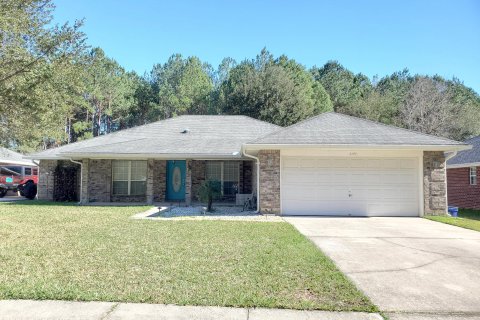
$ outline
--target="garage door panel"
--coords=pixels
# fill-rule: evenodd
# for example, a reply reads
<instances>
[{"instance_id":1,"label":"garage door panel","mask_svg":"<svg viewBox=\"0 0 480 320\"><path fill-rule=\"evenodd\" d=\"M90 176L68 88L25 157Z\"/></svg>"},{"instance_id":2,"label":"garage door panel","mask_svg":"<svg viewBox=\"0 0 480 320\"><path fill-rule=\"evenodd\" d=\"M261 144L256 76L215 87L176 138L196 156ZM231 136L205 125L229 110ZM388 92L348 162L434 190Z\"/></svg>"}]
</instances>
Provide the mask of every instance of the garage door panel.
<instances>
[{"instance_id":1,"label":"garage door panel","mask_svg":"<svg viewBox=\"0 0 480 320\"><path fill-rule=\"evenodd\" d=\"M366 216L418 216L419 210L419 203L418 158L341 158L307 157L298 158L292 157L282 157L282 213L296 215L343 215Z\"/></svg>"}]
</instances>

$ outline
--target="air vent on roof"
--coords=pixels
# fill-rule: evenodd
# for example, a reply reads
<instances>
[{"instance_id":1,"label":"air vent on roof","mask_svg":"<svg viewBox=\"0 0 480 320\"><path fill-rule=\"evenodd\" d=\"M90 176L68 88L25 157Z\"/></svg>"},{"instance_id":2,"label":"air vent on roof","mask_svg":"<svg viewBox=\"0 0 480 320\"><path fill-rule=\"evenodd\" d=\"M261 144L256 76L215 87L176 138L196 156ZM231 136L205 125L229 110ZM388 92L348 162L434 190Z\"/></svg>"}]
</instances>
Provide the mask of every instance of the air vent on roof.
<instances>
[{"instance_id":1,"label":"air vent on roof","mask_svg":"<svg viewBox=\"0 0 480 320\"><path fill-rule=\"evenodd\" d=\"M187 128L182 131L180 132L184 134L185 134L190 132L191 131Z\"/></svg>"}]
</instances>

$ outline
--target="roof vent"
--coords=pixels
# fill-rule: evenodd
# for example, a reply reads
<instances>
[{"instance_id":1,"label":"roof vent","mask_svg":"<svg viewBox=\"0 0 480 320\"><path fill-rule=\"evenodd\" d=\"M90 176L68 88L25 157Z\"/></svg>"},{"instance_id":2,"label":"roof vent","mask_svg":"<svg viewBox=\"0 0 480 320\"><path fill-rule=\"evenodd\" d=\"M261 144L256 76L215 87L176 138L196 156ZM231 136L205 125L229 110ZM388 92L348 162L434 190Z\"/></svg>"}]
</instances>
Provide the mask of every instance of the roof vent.
<instances>
[{"instance_id":1,"label":"roof vent","mask_svg":"<svg viewBox=\"0 0 480 320\"><path fill-rule=\"evenodd\" d=\"M182 131L180 132L183 134L189 133L191 131L187 128Z\"/></svg>"}]
</instances>

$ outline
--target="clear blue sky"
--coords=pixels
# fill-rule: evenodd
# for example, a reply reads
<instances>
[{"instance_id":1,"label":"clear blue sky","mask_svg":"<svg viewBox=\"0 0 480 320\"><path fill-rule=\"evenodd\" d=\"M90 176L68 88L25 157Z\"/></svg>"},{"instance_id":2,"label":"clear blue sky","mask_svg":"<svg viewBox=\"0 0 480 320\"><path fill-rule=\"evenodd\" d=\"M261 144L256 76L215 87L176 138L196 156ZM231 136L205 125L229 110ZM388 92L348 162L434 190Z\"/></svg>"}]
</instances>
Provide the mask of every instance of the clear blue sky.
<instances>
[{"instance_id":1,"label":"clear blue sky","mask_svg":"<svg viewBox=\"0 0 480 320\"><path fill-rule=\"evenodd\" d=\"M480 0L426 0L338 1L268 0L220 1L90 0L56 0L55 18L58 23L85 17L84 31L88 37L90 45L103 47L107 55L115 59L128 70L134 70L141 74L151 68L153 64L165 62L171 54L194 55L216 67L223 57L229 56L239 61L245 58L253 58L264 46L275 55L285 54L308 67L315 65L321 66L328 60L337 60L350 70L363 73L370 77L376 75L383 76L406 67L413 73L442 75L447 78L458 77L468 86L480 93Z\"/></svg>"}]
</instances>

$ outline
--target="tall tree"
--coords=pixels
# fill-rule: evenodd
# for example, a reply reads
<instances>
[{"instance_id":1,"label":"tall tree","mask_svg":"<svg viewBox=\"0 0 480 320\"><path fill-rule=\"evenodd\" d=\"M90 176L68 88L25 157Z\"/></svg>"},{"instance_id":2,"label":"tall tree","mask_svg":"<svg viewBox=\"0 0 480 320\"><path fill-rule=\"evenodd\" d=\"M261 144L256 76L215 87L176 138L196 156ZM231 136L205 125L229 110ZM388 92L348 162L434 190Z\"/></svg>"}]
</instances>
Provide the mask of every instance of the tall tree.
<instances>
[{"instance_id":1,"label":"tall tree","mask_svg":"<svg viewBox=\"0 0 480 320\"><path fill-rule=\"evenodd\" d=\"M401 117L403 122L407 128L422 132L446 137L461 138L452 136L457 127L462 125L463 119L457 115L458 111L463 109L463 106L454 101L453 97L453 93L446 83L426 77L418 77L412 86L407 95L405 102L400 111Z\"/></svg>"},{"instance_id":2,"label":"tall tree","mask_svg":"<svg viewBox=\"0 0 480 320\"><path fill-rule=\"evenodd\" d=\"M335 61L329 61L321 68L314 67L310 70L315 79L320 82L328 93L333 104L334 111L342 112L342 108L351 103L358 100L362 97L367 95L372 89L372 85L369 79L362 74L355 74L343 67L342 65Z\"/></svg>"},{"instance_id":3,"label":"tall tree","mask_svg":"<svg viewBox=\"0 0 480 320\"><path fill-rule=\"evenodd\" d=\"M167 63L160 65L155 65L152 72L153 84L154 88L158 91L159 101L159 109L160 118L166 118L177 115L193 113L198 114L205 114L209 112L211 94L213 87L213 82L207 71L207 66L203 64L197 57L190 57L184 60L181 55L177 54L170 57Z\"/></svg>"},{"instance_id":4,"label":"tall tree","mask_svg":"<svg viewBox=\"0 0 480 320\"><path fill-rule=\"evenodd\" d=\"M14 147L22 151L29 151L41 145L46 145L44 141L62 140L64 136L64 115L69 107L67 103L75 93L70 93L75 83L66 83L72 76L72 63L85 49L85 35L78 30L83 22L76 22L72 25L66 24L59 26L51 24L54 6L50 0L1 0L0 21L0 87L0 125L8 130L0 130L0 143L8 147ZM59 124L57 118L63 119Z\"/></svg>"},{"instance_id":5,"label":"tall tree","mask_svg":"<svg viewBox=\"0 0 480 320\"><path fill-rule=\"evenodd\" d=\"M320 84L316 84L311 74L301 65L285 56L275 59L265 48L255 59L250 61L246 60L231 70L228 80L224 82L221 89L224 99L223 112L230 114L242 114L267 121L282 125L289 125L313 115L331 109L331 105L328 96L324 91Z\"/></svg>"}]
</instances>

